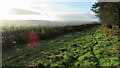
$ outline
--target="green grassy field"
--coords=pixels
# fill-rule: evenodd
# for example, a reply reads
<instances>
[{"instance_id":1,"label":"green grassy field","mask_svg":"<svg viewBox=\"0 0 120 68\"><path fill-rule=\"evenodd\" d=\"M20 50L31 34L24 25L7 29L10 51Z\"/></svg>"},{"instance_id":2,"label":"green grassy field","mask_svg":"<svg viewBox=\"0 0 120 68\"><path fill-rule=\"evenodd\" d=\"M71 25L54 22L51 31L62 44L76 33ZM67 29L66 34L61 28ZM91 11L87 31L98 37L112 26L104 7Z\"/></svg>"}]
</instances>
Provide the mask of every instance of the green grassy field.
<instances>
[{"instance_id":1,"label":"green grassy field","mask_svg":"<svg viewBox=\"0 0 120 68\"><path fill-rule=\"evenodd\" d=\"M119 64L119 60L118 58L119 54L117 53L119 49L120 42L120 37L116 36L113 36L109 35L103 31L101 26L97 26L93 27L87 28L86 29L79 31L68 33L61 35L49 40L43 40L40 42L39 43L38 47L34 50L29 50L27 44L14 46L14 47L9 50L5 51L3 49L2 65L5 66L33 66L50 67L68 67L73 68L83 66L118 66Z\"/></svg>"}]
</instances>

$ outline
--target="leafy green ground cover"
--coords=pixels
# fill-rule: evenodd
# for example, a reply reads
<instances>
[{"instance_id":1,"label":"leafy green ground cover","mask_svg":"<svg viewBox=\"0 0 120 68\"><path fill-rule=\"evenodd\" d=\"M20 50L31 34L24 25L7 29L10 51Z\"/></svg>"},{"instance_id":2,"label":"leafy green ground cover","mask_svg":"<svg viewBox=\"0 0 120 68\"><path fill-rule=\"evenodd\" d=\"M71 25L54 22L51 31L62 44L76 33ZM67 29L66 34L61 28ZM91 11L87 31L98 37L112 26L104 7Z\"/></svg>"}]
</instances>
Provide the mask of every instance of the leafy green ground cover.
<instances>
[{"instance_id":1,"label":"leafy green ground cover","mask_svg":"<svg viewBox=\"0 0 120 68\"><path fill-rule=\"evenodd\" d=\"M99 26L94 27L88 28L86 29L81 31L69 33L67 34L61 35L55 38L54 39L41 41L38 46L35 50L29 50L27 45L26 44L21 46L21 45L16 46L7 51L3 51L3 55L2 64L4 66L30 66L54 67L68 67L73 68L83 66L118 66L119 64L119 60L118 58L119 54L117 53L119 50L120 41L120 37L116 36L113 36L109 35L103 31L100 29L103 29Z\"/></svg>"},{"instance_id":2,"label":"leafy green ground cover","mask_svg":"<svg viewBox=\"0 0 120 68\"><path fill-rule=\"evenodd\" d=\"M3 26L2 29L2 44L4 49L10 48L17 45L22 44L27 44L28 42L28 34L30 29L37 33L37 34L40 38L42 40L47 40L52 39L58 36L63 35L67 33L69 33L82 30L84 29L98 25L99 25L101 24L96 24L93 23L89 24L84 24L76 25L72 26L74 25L70 25L66 26L68 25L64 26L63 25L61 26L19 26L21 27L13 26L8 26L10 27L6 26Z\"/></svg>"}]
</instances>

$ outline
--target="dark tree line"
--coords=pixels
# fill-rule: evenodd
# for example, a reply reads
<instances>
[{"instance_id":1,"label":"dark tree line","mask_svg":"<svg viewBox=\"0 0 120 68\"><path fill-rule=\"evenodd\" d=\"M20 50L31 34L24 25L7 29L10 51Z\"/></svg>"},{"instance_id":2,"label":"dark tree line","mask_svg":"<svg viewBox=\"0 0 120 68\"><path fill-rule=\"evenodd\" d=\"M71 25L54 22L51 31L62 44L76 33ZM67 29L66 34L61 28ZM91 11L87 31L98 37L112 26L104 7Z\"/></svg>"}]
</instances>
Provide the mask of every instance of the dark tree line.
<instances>
[{"instance_id":1,"label":"dark tree line","mask_svg":"<svg viewBox=\"0 0 120 68\"><path fill-rule=\"evenodd\" d=\"M93 5L91 10L97 14L96 16L99 17L100 23L104 25L105 26L109 27L110 28L114 28L112 29L116 28L120 28L120 2L98 2L94 4Z\"/></svg>"}]
</instances>

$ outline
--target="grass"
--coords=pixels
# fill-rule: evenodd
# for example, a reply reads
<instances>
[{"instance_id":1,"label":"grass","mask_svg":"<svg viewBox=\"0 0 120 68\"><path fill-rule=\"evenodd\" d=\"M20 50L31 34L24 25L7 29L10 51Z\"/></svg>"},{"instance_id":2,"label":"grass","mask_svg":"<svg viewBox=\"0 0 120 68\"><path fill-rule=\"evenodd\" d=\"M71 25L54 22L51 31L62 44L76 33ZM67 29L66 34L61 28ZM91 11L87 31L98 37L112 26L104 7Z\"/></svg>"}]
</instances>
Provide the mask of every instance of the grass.
<instances>
[{"instance_id":1,"label":"grass","mask_svg":"<svg viewBox=\"0 0 120 68\"><path fill-rule=\"evenodd\" d=\"M8 50L3 50L3 54L2 65L5 66L30 66L47 67L63 67L61 68L68 67L73 68L83 66L118 66L119 64L119 57L118 59L119 54L115 53L118 52L118 48L120 44L119 39L120 41L120 37L116 36L112 36L106 33L102 30L101 26L96 26L94 27L90 27L80 31L76 31L70 32L63 34L60 35L55 37L55 38L47 40L43 40L40 42L39 43L38 47L34 50L29 50L27 44L22 44L24 45L18 44L20 45L15 46Z\"/></svg>"},{"instance_id":2,"label":"grass","mask_svg":"<svg viewBox=\"0 0 120 68\"><path fill-rule=\"evenodd\" d=\"M38 34L41 40L48 40L64 34L73 32L82 30L86 28L93 27L91 26L100 25L98 24L87 24L85 25L68 26L25 26L27 27L23 26L20 27L12 26L9 27L7 26L2 27L2 39L3 47L8 48L12 47L16 45L22 44L26 44L28 41L28 37L29 29L31 29Z\"/></svg>"}]
</instances>

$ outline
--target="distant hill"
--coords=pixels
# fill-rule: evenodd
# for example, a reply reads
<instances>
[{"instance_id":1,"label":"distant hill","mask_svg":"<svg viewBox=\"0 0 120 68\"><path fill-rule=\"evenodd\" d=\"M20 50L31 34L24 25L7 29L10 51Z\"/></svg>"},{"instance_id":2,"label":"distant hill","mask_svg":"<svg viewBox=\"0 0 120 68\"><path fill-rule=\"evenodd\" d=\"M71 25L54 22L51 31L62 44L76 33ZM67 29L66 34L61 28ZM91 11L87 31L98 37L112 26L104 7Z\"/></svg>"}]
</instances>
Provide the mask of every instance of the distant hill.
<instances>
[{"instance_id":1,"label":"distant hill","mask_svg":"<svg viewBox=\"0 0 120 68\"><path fill-rule=\"evenodd\" d=\"M87 23L91 23L95 21L80 21L76 20L62 21L56 21L42 20L0 20L0 25L4 26L2 25L8 25L8 26L12 25L21 26L26 26L30 25L28 26L33 25L67 25L76 24Z\"/></svg>"}]
</instances>

